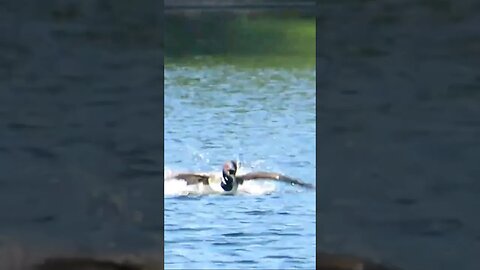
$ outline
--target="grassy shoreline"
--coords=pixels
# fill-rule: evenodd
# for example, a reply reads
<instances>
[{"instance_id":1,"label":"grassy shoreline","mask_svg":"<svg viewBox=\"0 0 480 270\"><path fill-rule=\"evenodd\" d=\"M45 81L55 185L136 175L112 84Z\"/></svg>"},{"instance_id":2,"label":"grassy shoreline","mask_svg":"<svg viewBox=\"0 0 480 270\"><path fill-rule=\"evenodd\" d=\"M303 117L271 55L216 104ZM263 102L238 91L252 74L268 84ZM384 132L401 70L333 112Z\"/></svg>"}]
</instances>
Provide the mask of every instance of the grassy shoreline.
<instances>
[{"instance_id":1,"label":"grassy shoreline","mask_svg":"<svg viewBox=\"0 0 480 270\"><path fill-rule=\"evenodd\" d=\"M267 16L254 17L245 15L236 15L232 17L217 14L210 16L200 16L192 18L176 16L166 20L165 47L165 62L167 66L171 63L177 63L197 65L214 64L233 64L243 66L263 67L272 66L298 66L315 68L315 18Z\"/></svg>"}]
</instances>

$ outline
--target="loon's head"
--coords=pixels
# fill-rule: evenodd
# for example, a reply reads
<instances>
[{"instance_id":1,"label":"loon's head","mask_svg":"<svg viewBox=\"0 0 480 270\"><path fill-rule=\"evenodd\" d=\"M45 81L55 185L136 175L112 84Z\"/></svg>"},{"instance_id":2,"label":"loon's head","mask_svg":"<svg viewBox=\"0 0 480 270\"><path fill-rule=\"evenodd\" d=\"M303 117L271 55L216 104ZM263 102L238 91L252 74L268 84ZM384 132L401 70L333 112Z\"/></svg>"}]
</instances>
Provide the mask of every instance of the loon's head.
<instances>
[{"instance_id":1,"label":"loon's head","mask_svg":"<svg viewBox=\"0 0 480 270\"><path fill-rule=\"evenodd\" d=\"M223 166L221 187L226 191L231 191L233 188L235 177L237 170L237 163L234 161L227 161Z\"/></svg>"}]
</instances>

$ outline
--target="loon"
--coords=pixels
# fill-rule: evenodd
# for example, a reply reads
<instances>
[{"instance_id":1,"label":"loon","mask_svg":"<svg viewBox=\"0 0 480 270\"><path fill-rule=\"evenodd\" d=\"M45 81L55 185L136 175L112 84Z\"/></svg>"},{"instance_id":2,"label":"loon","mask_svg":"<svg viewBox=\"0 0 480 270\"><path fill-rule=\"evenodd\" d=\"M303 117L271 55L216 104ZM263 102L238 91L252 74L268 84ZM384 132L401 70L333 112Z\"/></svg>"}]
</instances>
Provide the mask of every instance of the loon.
<instances>
[{"instance_id":1,"label":"loon","mask_svg":"<svg viewBox=\"0 0 480 270\"><path fill-rule=\"evenodd\" d=\"M288 176L273 172L252 172L241 175L237 175L238 163L232 160L224 163L222 171L221 183L220 185L223 191L230 193L236 192L239 185L243 184L245 181L256 180L273 180L300 186L309 189L313 189L316 187L310 183L306 183L300 180L292 178ZM185 180L189 186L201 183L204 185L209 185L215 176L196 173L179 173L168 178L171 179L178 179Z\"/></svg>"}]
</instances>

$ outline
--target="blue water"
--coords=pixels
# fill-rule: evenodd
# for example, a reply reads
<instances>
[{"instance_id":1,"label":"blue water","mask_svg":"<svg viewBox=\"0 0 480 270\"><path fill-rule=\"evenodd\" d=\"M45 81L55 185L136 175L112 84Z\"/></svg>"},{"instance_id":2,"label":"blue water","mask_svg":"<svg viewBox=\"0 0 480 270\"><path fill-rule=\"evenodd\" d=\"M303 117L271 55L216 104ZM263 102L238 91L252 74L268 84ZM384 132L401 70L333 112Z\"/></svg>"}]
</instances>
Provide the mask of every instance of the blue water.
<instances>
[{"instance_id":1,"label":"blue water","mask_svg":"<svg viewBox=\"0 0 480 270\"><path fill-rule=\"evenodd\" d=\"M303 68L253 68L233 66L223 64L204 66L181 64L169 64L165 69L165 173L186 171L219 172L224 161L231 159L239 160L245 170L258 170L279 172L315 184L315 70ZM252 194L241 194L234 196L208 195L184 195L170 183L165 183L165 269L315 269L315 192L279 183L261 182L249 187Z\"/></svg>"}]
</instances>

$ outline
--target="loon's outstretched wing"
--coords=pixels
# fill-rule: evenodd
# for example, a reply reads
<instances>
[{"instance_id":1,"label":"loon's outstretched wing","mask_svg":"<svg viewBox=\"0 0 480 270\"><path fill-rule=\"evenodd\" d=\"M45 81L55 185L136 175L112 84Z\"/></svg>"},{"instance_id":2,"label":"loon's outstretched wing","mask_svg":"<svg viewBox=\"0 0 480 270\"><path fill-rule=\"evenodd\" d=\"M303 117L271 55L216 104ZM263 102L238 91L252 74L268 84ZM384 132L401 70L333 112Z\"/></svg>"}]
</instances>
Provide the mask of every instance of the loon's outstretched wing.
<instances>
[{"instance_id":1,"label":"loon's outstretched wing","mask_svg":"<svg viewBox=\"0 0 480 270\"><path fill-rule=\"evenodd\" d=\"M237 176L237 180L241 185L244 181L255 180L273 180L288 183L292 185L298 185L305 188L313 189L316 187L315 186L309 183L304 182L298 179L295 179L278 173L270 172L253 172Z\"/></svg>"},{"instance_id":2,"label":"loon's outstretched wing","mask_svg":"<svg viewBox=\"0 0 480 270\"><path fill-rule=\"evenodd\" d=\"M187 183L187 185L193 185L197 184L202 183L207 186L209 182L208 181L210 177L207 175L200 174L194 173L180 173L172 176L170 176L166 179L176 179L185 180Z\"/></svg>"}]
</instances>

